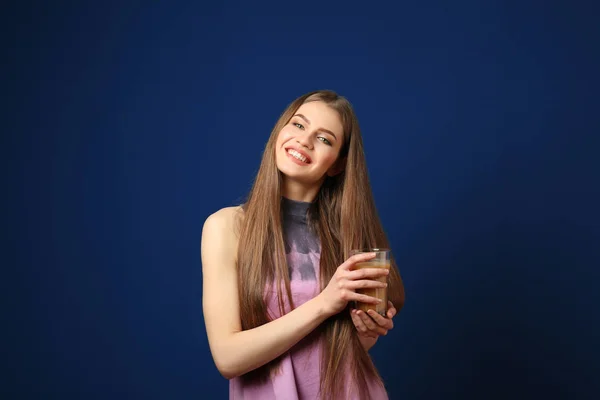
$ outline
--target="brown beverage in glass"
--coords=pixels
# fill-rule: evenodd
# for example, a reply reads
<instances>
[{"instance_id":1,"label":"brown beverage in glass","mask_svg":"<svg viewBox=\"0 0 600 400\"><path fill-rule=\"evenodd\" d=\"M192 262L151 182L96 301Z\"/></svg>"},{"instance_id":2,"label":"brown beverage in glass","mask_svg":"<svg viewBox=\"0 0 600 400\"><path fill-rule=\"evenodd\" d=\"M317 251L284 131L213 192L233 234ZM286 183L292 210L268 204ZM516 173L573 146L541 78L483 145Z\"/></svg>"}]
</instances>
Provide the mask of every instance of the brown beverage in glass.
<instances>
[{"instance_id":1,"label":"brown beverage in glass","mask_svg":"<svg viewBox=\"0 0 600 400\"><path fill-rule=\"evenodd\" d=\"M388 300L387 291L387 287L384 288L357 289L355 292L380 299L382 302L378 304L356 302L356 308L365 312L371 309L385 317L387 312ZM389 270L391 265L391 251L388 249L375 248L371 249L352 250L352 255L362 253L376 253L376 257L368 261L357 263L354 268L355 270L365 268L385 268ZM376 279L381 282L387 282L387 275Z\"/></svg>"}]
</instances>

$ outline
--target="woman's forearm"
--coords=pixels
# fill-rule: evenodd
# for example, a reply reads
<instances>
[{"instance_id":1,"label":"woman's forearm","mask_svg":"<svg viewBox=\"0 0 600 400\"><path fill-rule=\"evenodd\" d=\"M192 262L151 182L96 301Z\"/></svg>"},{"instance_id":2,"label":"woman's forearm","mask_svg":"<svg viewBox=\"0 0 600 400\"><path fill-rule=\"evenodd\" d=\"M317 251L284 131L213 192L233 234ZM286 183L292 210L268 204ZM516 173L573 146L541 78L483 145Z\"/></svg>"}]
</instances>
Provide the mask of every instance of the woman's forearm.
<instances>
[{"instance_id":1,"label":"woman's forearm","mask_svg":"<svg viewBox=\"0 0 600 400\"><path fill-rule=\"evenodd\" d=\"M369 337L363 336L359 336L359 339L363 347L366 351L369 351L376 343L378 339L378 338Z\"/></svg>"},{"instance_id":2,"label":"woman's forearm","mask_svg":"<svg viewBox=\"0 0 600 400\"><path fill-rule=\"evenodd\" d=\"M265 364L281 355L306 336L328 318L324 311L319 297L317 296L292 311L277 319L253 329L233 333L219 341L217 352L220 356L216 358L218 369L228 379L242 375Z\"/></svg>"}]
</instances>

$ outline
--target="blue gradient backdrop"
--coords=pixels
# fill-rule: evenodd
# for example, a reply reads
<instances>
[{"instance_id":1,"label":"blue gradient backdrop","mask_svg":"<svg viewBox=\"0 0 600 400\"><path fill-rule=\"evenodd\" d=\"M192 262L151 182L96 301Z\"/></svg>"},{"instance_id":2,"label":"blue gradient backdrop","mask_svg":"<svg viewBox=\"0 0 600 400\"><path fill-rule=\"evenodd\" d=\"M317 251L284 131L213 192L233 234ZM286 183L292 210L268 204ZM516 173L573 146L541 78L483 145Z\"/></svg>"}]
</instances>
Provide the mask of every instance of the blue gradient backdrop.
<instances>
[{"instance_id":1,"label":"blue gradient backdrop","mask_svg":"<svg viewBox=\"0 0 600 400\"><path fill-rule=\"evenodd\" d=\"M598 298L600 224L598 217L599 83L598 6L592 2L458 1L340 3L154 2L21 2L2 7L3 74L2 153L4 205L2 231L2 399L225 399L228 386L212 362L203 325L199 247L202 224L209 213L240 201L249 189L270 130L283 109L294 98L310 90L328 87L348 97L356 108L363 131L374 195L406 283L407 301L392 333L371 351L394 399L599 399Z\"/></svg>"}]
</instances>

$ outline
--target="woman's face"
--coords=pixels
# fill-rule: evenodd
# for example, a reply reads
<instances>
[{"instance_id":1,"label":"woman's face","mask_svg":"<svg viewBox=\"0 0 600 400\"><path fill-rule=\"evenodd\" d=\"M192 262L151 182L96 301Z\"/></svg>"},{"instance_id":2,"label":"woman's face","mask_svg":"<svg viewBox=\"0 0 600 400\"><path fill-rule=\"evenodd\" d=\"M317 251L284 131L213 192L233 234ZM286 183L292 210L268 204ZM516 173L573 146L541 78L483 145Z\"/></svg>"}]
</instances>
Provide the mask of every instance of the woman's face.
<instances>
[{"instance_id":1,"label":"woman's face","mask_svg":"<svg viewBox=\"0 0 600 400\"><path fill-rule=\"evenodd\" d=\"M306 184L320 183L328 171L334 172L334 165L344 142L342 125L339 114L333 109L321 101L315 101L302 104L286 126L279 132L276 143L276 163L279 170L287 177Z\"/></svg>"}]
</instances>

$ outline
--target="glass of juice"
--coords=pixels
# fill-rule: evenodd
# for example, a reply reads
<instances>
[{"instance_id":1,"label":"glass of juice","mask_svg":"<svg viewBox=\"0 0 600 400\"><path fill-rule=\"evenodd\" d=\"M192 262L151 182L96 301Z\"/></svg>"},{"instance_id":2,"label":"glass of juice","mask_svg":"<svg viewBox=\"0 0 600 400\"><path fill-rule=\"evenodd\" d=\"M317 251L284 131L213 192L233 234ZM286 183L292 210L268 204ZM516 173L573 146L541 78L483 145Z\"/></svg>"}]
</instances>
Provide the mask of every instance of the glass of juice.
<instances>
[{"instance_id":1,"label":"glass of juice","mask_svg":"<svg viewBox=\"0 0 600 400\"><path fill-rule=\"evenodd\" d=\"M391 261L391 250L386 248L374 248L370 249L357 249L351 251L351 255L363 253L374 253L377 255L373 259L355 264L354 270L365 268L383 268L390 269ZM388 302L387 287L385 288L356 289L356 292L380 299L382 302L378 304L372 304L368 303L356 302L356 308L365 312L371 309L383 316L386 317ZM381 282L387 282L387 275L376 279Z\"/></svg>"}]
</instances>

